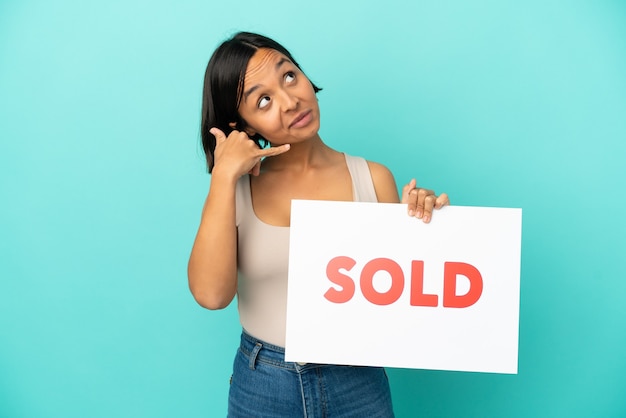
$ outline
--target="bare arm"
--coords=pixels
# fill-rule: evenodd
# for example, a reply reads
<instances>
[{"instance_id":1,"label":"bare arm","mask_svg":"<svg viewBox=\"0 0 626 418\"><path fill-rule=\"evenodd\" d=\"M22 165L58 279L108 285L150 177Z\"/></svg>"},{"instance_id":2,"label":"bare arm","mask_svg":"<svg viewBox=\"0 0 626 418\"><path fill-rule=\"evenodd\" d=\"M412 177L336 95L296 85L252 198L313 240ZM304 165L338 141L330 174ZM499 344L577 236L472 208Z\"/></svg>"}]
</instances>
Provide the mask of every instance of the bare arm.
<instances>
[{"instance_id":1,"label":"bare arm","mask_svg":"<svg viewBox=\"0 0 626 418\"><path fill-rule=\"evenodd\" d=\"M189 260L188 271L189 287L196 301L202 306L209 309L222 309L229 305L236 293L237 287L237 240L235 220L235 190L237 178L230 177L226 174L222 175L214 169L211 180L211 186L202 213L202 217Z\"/></svg>"},{"instance_id":2,"label":"bare arm","mask_svg":"<svg viewBox=\"0 0 626 418\"><path fill-rule=\"evenodd\" d=\"M393 175L388 168L381 164L368 161L368 164L374 185L375 191L379 202L384 203L398 203L400 202L397 189L397 186Z\"/></svg>"}]
</instances>

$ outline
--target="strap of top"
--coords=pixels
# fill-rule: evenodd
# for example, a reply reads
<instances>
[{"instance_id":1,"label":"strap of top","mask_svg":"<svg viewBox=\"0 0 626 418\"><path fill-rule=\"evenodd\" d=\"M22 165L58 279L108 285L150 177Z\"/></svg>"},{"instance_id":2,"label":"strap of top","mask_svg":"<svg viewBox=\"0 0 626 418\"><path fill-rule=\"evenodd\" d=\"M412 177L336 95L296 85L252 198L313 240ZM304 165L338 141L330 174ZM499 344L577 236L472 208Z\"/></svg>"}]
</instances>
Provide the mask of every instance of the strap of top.
<instances>
[{"instance_id":1,"label":"strap of top","mask_svg":"<svg viewBox=\"0 0 626 418\"><path fill-rule=\"evenodd\" d=\"M346 154L346 161L353 183L353 200L356 202L378 202L373 182L367 161L361 157L350 156Z\"/></svg>"}]
</instances>

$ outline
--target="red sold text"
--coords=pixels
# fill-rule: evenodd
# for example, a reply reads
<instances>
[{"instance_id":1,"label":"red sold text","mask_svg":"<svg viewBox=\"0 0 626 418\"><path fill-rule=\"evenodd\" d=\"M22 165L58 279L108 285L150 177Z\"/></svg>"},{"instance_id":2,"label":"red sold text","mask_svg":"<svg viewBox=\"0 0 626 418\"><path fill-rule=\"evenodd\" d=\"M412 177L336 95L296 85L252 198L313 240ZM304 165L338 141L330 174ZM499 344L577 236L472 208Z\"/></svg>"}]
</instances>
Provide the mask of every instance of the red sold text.
<instances>
[{"instance_id":1,"label":"red sold text","mask_svg":"<svg viewBox=\"0 0 626 418\"><path fill-rule=\"evenodd\" d=\"M388 305L397 301L403 293L405 286L405 275L399 264L389 258L376 258L366 263L361 270L359 283L361 291L366 300L377 305ZM453 308L465 308L477 303L483 291L483 280L479 271L470 264L458 262L445 262L443 278L443 306ZM357 264L356 260L346 256L339 256L330 260L326 269L326 273L329 280L341 289L330 287L323 296L332 303L345 303L353 298L356 288L355 281L347 274L340 271L350 272ZM435 307L439 305L439 296L435 294L425 294L423 289L424 261L415 260L411 261L410 281L410 306ZM375 289L373 283L375 274L381 271L387 272L391 278L391 287L385 292L380 292ZM457 275L465 276L470 282L469 291L463 295L457 295Z\"/></svg>"}]
</instances>

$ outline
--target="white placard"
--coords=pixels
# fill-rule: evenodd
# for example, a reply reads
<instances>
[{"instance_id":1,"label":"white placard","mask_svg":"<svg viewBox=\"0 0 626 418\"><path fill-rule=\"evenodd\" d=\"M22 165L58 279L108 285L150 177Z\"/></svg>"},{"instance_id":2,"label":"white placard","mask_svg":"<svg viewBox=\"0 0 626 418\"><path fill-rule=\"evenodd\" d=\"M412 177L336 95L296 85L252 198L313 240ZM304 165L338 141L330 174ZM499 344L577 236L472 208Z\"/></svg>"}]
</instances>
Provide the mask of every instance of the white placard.
<instances>
[{"instance_id":1,"label":"white placard","mask_svg":"<svg viewBox=\"0 0 626 418\"><path fill-rule=\"evenodd\" d=\"M502 373L517 373L521 238L521 209L465 207L453 206L436 211L430 224L408 216L405 204L393 204L293 200L291 219L286 345L286 360L302 362Z\"/></svg>"}]
</instances>

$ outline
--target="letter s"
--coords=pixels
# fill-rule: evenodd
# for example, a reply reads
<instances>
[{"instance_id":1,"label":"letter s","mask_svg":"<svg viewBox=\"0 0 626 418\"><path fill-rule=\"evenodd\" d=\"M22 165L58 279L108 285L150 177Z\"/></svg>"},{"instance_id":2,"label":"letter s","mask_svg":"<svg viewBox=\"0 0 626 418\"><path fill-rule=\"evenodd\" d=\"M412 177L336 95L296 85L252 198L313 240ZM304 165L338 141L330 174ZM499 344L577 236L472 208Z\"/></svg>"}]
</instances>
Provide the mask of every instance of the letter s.
<instances>
[{"instance_id":1,"label":"letter s","mask_svg":"<svg viewBox=\"0 0 626 418\"><path fill-rule=\"evenodd\" d=\"M338 290L332 287L329 288L323 296L332 303L344 303L349 301L353 296L355 292L355 285L353 280L347 275L343 274L338 270L343 269L348 271L355 266L356 262L354 259L344 256L339 256L330 260L327 266L326 273L329 280L342 288L342 290Z\"/></svg>"}]
</instances>

